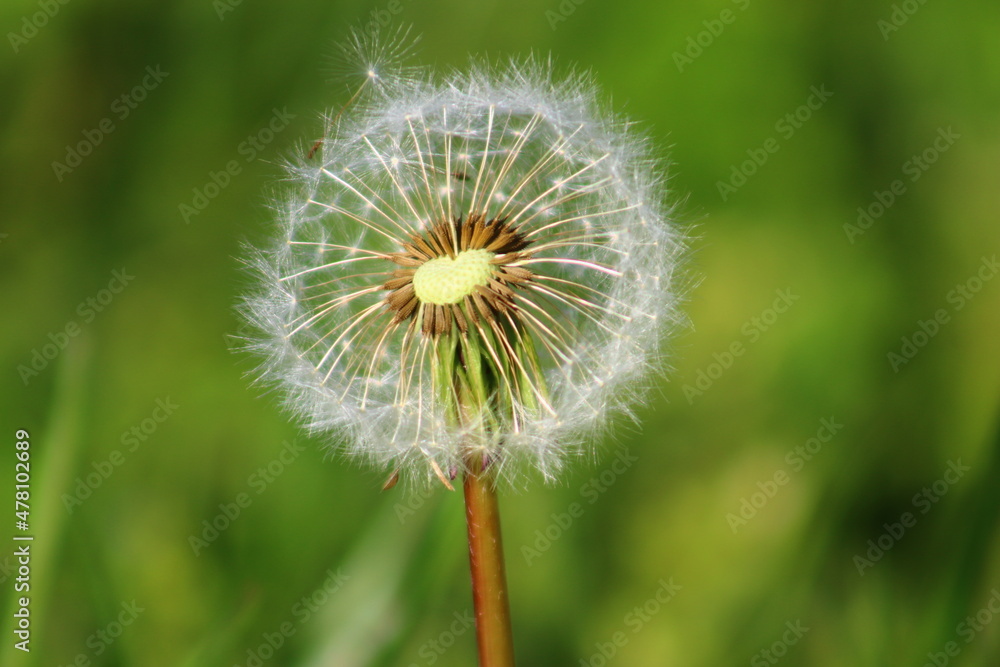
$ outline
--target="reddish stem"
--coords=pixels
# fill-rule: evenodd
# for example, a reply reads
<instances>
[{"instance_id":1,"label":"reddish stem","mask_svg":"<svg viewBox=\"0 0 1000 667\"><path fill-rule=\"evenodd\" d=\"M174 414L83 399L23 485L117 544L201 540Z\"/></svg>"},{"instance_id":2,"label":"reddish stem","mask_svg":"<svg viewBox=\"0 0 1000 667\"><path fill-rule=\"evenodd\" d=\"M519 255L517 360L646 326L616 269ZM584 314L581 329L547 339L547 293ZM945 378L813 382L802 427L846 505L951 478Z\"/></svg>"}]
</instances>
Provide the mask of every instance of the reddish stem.
<instances>
[{"instance_id":1,"label":"reddish stem","mask_svg":"<svg viewBox=\"0 0 1000 667\"><path fill-rule=\"evenodd\" d=\"M472 584L480 667L514 667L514 655L509 604L500 527L498 500L494 481L488 471L484 471L481 457L471 456L469 471L465 476L464 486Z\"/></svg>"}]
</instances>

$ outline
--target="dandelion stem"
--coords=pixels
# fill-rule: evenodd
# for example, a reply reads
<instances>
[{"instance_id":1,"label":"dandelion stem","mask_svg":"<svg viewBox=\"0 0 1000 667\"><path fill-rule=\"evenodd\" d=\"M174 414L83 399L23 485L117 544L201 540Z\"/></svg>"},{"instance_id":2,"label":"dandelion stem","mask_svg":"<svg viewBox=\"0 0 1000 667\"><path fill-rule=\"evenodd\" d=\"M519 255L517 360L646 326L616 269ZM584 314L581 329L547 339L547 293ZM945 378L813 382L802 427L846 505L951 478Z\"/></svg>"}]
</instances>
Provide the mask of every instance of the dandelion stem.
<instances>
[{"instance_id":1,"label":"dandelion stem","mask_svg":"<svg viewBox=\"0 0 1000 667\"><path fill-rule=\"evenodd\" d=\"M481 455L470 456L464 482L470 561L480 667L514 667L514 656L509 603L502 545L497 491L492 474L484 467Z\"/></svg>"}]
</instances>

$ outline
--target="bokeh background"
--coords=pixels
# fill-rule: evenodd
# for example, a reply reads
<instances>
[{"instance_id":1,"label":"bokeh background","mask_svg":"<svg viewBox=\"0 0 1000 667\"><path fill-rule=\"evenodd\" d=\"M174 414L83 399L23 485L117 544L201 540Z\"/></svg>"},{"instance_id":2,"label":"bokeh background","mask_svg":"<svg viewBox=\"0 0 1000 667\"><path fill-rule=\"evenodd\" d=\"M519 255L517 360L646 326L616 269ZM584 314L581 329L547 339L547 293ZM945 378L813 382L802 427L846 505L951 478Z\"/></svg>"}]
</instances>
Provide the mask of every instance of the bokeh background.
<instances>
[{"instance_id":1,"label":"bokeh background","mask_svg":"<svg viewBox=\"0 0 1000 667\"><path fill-rule=\"evenodd\" d=\"M2 498L12 504L15 429L28 429L32 445L32 652L13 649L14 516L3 516L1 665L338 665L471 665L475 659L461 497L451 493L379 492L380 476L328 456L243 378L250 361L229 349L240 324L232 309L247 280L238 261L241 242L266 238L283 159L306 150L322 132L321 113L347 101L348 85L333 78L335 45L353 25L410 23L423 36L415 63L459 67L473 54L494 57L550 51L561 66L592 68L612 105L633 117L671 167L670 196L693 237L688 327L672 341L673 370L640 411L640 425L625 424L553 486L536 483L502 498L517 651L522 665L995 665L1000 655L1000 285L994 259L1000 251L1000 6L993 0L805 3L749 0L691 3L578 0L318 2L7 0L0 5L0 307ZM222 188L208 185L232 162L237 166Z\"/></svg>"}]
</instances>

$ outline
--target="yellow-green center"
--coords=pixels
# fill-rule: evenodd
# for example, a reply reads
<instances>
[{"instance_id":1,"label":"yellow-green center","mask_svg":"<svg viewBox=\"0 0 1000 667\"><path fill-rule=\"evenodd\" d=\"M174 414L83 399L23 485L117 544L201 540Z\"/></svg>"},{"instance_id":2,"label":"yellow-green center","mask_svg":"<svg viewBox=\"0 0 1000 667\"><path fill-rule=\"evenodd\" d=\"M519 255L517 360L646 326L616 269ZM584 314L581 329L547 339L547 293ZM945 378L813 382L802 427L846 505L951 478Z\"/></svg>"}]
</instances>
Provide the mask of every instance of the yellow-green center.
<instances>
[{"instance_id":1,"label":"yellow-green center","mask_svg":"<svg viewBox=\"0 0 1000 667\"><path fill-rule=\"evenodd\" d=\"M491 262L496 253L481 249L461 251L454 259L446 256L428 260L417 269L412 279L413 289L421 302L443 305L458 303L473 292L476 286L485 286L497 270Z\"/></svg>"}]
</instances>

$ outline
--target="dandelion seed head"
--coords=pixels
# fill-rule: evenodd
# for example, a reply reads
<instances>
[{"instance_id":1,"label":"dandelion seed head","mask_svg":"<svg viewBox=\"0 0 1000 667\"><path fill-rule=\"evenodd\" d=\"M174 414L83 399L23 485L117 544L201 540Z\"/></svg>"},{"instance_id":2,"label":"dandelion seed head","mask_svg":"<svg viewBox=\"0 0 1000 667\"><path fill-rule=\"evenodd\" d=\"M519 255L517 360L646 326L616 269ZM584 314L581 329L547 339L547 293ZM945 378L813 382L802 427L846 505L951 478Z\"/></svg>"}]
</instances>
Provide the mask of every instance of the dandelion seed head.
<instances>
[{"instance_id":1,"label":"dandelion seed head","mask_svg":"<svg viewBox=\"0 0 1000 667\"><path fill-rule=\"evenodd\" d=\"M626 414L643 392L650 370L662 362L663 338L679 320L677 270L683 249L682 238L670 221L663 183L647 153L644 140L623 121L600 109L593 84L582 74L556 80L549 65L530 59L500 67L478 64L440 79L425 74L379 75L379 84L341 114L318 159L289 166L293 188L277 208L281 243L253 254L258 290L245 300L245 314L261 333L252 346L261 355L260 378L279 387L288 407L313 431L329 433L339 450L412 477L431 479L441 470L463 469L470 452L483 452L508 480L532 469L553 480L568 458L587 451L614 414ZM379 47L358 38L351 50L384 59L400 45Z\"/></svg>"}]
</instances>

